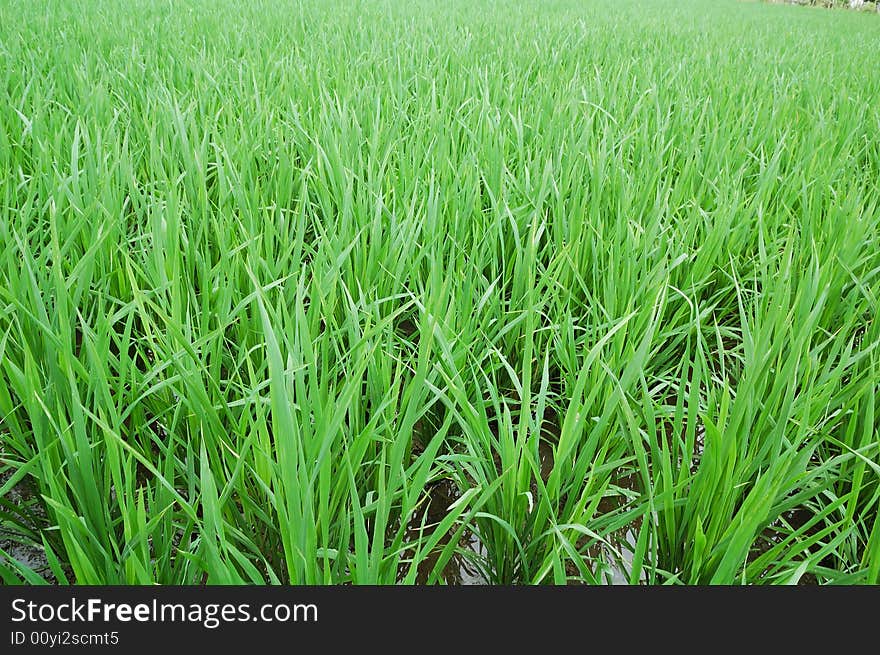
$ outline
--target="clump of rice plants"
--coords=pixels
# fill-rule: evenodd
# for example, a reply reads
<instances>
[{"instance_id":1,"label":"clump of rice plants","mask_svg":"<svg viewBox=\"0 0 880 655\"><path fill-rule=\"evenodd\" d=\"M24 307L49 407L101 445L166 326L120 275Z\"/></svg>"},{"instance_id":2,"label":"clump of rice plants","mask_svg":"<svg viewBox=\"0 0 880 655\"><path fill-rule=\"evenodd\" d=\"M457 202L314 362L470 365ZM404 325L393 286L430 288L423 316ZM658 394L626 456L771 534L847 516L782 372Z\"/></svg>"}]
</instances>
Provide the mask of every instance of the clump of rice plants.
<instances>
[{"instance_id":1,"label":"clump of rice plants","mask_svg":"<svg viewBox=\"0 0 880 655\"><path fill-rule=\"evenodd\" d=\"M507 3L490 0L7 1L0 28L0 575L6 583L149 584L277 583L766 584L880 583L880 102L880 70L851 55L880 45L880 23L851 12L805 12L793 7L709 0L611 3L571 0Z\"/></svg>"}]
</instances>

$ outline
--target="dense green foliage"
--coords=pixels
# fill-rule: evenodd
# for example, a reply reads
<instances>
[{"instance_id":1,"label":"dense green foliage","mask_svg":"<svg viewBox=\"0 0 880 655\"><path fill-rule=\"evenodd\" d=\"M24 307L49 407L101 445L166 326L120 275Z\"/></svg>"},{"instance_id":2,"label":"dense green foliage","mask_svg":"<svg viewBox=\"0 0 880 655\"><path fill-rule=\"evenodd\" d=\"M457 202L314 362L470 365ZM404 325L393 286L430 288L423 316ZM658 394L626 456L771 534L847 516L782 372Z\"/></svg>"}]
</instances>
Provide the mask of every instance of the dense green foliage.
<instances>
[{"instance_id":1,"label":"dense green foliage","mask_svg":"<svg viewBox=\"0 0 880 655\"><path fill-rule=\"evenodd\" d=\"M0 12L0 512L4 533L0 574L7 582L148 583L371 583L452 581L463 557L491 583L635 582L660 583L877 583L880 579L880 320L880 102L880 70L851 55L880 46L880 21L870 15L731 1L225 0L5 1ZM24 564L11 551L30 545L45 549L45 567Z\"/></svg>"}]
</instances>

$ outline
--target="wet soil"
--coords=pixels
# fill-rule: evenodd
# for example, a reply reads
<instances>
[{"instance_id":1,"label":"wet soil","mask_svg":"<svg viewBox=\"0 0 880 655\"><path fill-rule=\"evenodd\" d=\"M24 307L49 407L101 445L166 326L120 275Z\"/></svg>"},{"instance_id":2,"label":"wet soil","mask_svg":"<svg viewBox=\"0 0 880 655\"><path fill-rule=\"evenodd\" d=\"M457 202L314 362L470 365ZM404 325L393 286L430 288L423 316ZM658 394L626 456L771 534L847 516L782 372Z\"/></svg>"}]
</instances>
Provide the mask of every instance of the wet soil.
<instances>
[{"instance_id":1,"label":"wet soil","mask_svg":"<svg viewBox=\"0 0 880 655\"><path fill-rule=\"evenodd\" d=\"M440 577L441 581L449 585L488 585L489 581L474 560L485 559L487 552L478 537L472 531L464 531L459 541L457 550L445 567ZM428 497L423 507L414 514L407 527L406 540L413 542L426 535L446 516L448 509L461 495L454 480L442 479L428 487ZM426 584L443 550L447 546L452 535L446 535L428 555L419 563L416 584Z\"/></svg>"},{"instance_id":2,"label":"wet soil","mask_svg":"<svg viewBox=\"0 0 880 655\"><path fill-rule=\"evenodd\" d=\"M755 541L749 554L748 561L752 562L785 540L787 535L784 522L794 530L799 530L814 516L807 508L799 507L782 513L783 515L762 531L761 535ZM806 572L797 583L800 586L809 586L818 585L819 581L815 574ZM809 537L817 533L822 528L820 523L808 529L805 534ZM823 566L833 567L833 563L827 558L821 562Z\"/></svg>"},{"instance_id":3,"label":"wet soil","mask_svg":"<svg viewBox=\"0 0 880 655\"><path fill-rule=\"evenodd\" d=\"M38 501L35 490L26 478L13 486L2 498L3 504L15 509L15 519L19 526L10 521L0 524L0 548L11 558L34 571L50 583L58 583L50 568L43 546L34 542L27 533L39 534L47 522L45 511ZM12 472L2 472L0 476L0 488L12 477ZM0 554L0 560L5 558Z\"/></svg>"}]
</instances>

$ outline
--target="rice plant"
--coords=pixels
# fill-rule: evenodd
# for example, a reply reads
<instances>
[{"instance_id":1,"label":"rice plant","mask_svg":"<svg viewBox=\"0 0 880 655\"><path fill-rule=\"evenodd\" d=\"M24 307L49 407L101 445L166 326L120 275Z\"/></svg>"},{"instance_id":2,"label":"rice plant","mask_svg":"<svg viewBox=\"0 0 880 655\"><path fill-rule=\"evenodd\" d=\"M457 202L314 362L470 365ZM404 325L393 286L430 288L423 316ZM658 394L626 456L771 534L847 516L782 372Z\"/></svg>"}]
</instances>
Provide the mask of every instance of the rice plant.
<instances>
[{"instance_id":1,"label":"rice plant","mask_svg":"<svg viewBox=\"0 0 880 655\"><path fill-rule=\"evenodd\" d=\"M56 584L581 584L880 584L880 70L852 54L878 50L880 22L870 15L731 1L271 0L4 0L0 18L0 576L5 583Z\"/></svg>"}]
</instances>

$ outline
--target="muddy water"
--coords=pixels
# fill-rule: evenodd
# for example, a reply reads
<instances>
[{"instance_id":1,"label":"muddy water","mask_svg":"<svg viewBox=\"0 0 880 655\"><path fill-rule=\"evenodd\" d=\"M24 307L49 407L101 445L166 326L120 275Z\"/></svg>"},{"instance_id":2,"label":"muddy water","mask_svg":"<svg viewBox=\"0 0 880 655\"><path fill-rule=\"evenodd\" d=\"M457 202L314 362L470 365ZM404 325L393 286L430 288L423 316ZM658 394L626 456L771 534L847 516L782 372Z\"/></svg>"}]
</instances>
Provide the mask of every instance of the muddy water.
<instances>
[{"instance_id":1,"label":"muddy water","mask_svg":"<svg viewBox=\"0 0 880 655\"><path fill-rule=\"evenodd\" d=\"M756 539L748 556L748 562L753 561L785 540L787 532L784 522L793 529L797 530L801 528L812 518L813 514L807 508L799 507L783 513L781 517L777 519L762 531L761 535ZM818 578L812 573L806 572L798 582L799 586L811 586L819 584ZM806 531L806 536L813 536L822 528L821 523L813 526ZM822 561L823 566L833 568L834 564L829 557Z\"/></svg>"},{"instance_id":2,"label":"muddy water","mask_svg":"<svg viewBox=\"0 0 880 655\"><path fill-rule=\"evenodd\" d=\"M594 562L593 573L609 585L628 584L638 533L641 526L641 518L632 524L609 534L606 538L608 544L599 543L586 548L586 554ZM548 411L542 426L542 438L539 443L539 456L542 481L547 481L554 466L554 443L558 441L561 430L559 417ZM628 500L625 493L602 497L596 510L599 516L612 513L621 509ZM638 496L637 479L636 474L629 474L619 471L612 477L612 485L625 491L629 490ZM578 573L573 564L569 563L568 574L577 577ZM699 454L702 454L702 438L698 435ZM577 544L579 549L584 548L585 540ZM645 582L645 577L643 573L640 581Z\"/></svg>"},{"instance_id":3,"label":"muddy water","mask_svg":"<svg viewBox=\"0 0 880 655\"><path fill-rule=\"evenodd\" d=\"M50 582L56 581L52 573L43 547L35 544L18 533L11 527L0 527L0 548L17 562L31 569ZM21 517L22 522L27 520L31 524L24 526L33 531L40 531L40 526L36 523L45 522L46 517L41 506L36 502L34 491L27 482L21 481L12 487L3 497L3 501L12 505L24 511L25 516ZM13 476L11 472L0 474L0 488ZM25 517L30 514L30 521Z\"/></svg>"},{"instance_id":4,"label":"muddy water","mask_svg":"<svg viewBox=\"0 0 880 655\"><path fill-rule=\"evenodd\" d=\"M590 561L595 576L607 584L628 584L638 536L643 520L638 519L626 526L606 535L606 543L588 545L588 538L579 541L576 546ZM480 567L487 566L488 552L475 533L465 530L458 544L458 550L445 567L441 576L442 581L451 585L490 585L491 573ZM457 485L452 479L443 479L428 488L428 498L423 508L415 514L408 527L406 539L413 542L426 534L445 517L449 506L461 496ZM635 474L621 471L613 477L609 494L602 498L597 509L597 517L620 511L633 497L640 495L638 479ZM448 543L447 537L419 564L416 584L425 584L434 568L442 550ZM542 439L539 443L539 455L542 480L546 482L554 466L552 443ZM568 575L578 577L577 568L569 562ZM639 583L646 583L646 576L642 572Z\"/></svg>"},{"instance_id":5,"label":"muddy water","mask_svg":"<svg viewBox=\"0 0 880 655\"><path fill-rule=\"evenodd\" d=\"M594 575L607 585L628 585L638 536L643 521L640 517L629 524L606 535L604 540L608 543L599 542L586 547L585 552L594 563L593 568ZM637 474L619 472L612 477L610 488L618 491L601 498L596 511L597 516L609 515L621 510L630 500L628 492L639 495ZM639 579L640 584L648 581L643 571ZM577 544L582 548L586 545L586 539ZM576 569L571 565L570 573L577 575Z\"/></svg>"},{"instance_id":6,"label":"muddy water","mask_svg":"<svg viewBox=\"0 0 880 655\"><path fill-rule=\"evenodd\" d=\"M442 581L450 585L488 585L489 581L473 560L486 558L487 551L476 535L469 531L464 531L458 544L459 552L455 553L445 567L441 576ZM444 518L449 508L460 496L456 483L450 479L442 479L428 488L428 498L425 508L414 514L407 528L406 541L414 541L427 534ZM449 542L450 535L446 535L438 544L419 564L416 584L426 584L436 565L442 551Z\"/></svg>"}]
</instances>

